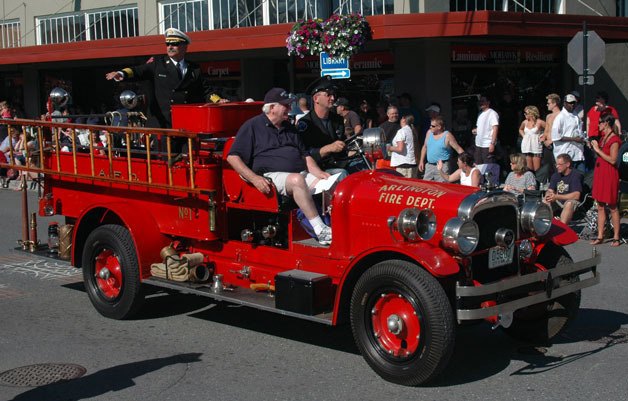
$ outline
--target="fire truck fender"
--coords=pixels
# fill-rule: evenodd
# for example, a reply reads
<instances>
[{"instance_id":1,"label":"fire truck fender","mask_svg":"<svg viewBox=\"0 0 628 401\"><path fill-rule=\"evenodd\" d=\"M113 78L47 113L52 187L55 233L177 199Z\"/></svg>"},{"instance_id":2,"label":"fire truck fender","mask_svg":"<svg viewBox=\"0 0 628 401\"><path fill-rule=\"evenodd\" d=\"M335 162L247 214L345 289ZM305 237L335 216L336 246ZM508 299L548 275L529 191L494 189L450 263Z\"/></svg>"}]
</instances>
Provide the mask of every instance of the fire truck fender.
<instances>
[{"instance_id":1,"label":"fire truck fender","mask_svg":"<svg viewBox=\"0 0 628 401\"><path fill-rule=\"evenodd\" d=\"M438 279L450 277L457 274L460 270L459 264L452 256L442 249L426 243L420 243L397 248L377 248L356 256L341 278L338 286L341 290L336 292L334 312L334 324L342 323L348 319L348 308L354 286L361 276L371 267L385 260L401 260L410 262L425 270Z\"/></svg>"},{"instance_id":2,"label":"fire truck fender","mask_svg":"<svg viewBox=\"0 0 628 401\"><path fill-rule=\"evenodd\" d=\"M572 228L558 220L554 219L549 233L545 236L546 242L550 241L559 246L569 245L578 241L578 236Z\"/></svg>"},{"instance_id":3,"label":"fire truck fender","mask_svg":"<svg viewBox=\"0 0 628 401\"><path fill-rule=\"evenodd\" d=\"M72 253L72 261L74 266L80 267L85 240L94 229L104 224L119 224L129 230L134 243L141 272L141 279L150 277L150 263L160 262L160 250L170 242L162 233L153 217L144 209L132 205L128 202L115 202L104 205L93 205L85 209L83 213L77 218L74 229L73 238L74 249Z\"/></svg>"}]
</instances>

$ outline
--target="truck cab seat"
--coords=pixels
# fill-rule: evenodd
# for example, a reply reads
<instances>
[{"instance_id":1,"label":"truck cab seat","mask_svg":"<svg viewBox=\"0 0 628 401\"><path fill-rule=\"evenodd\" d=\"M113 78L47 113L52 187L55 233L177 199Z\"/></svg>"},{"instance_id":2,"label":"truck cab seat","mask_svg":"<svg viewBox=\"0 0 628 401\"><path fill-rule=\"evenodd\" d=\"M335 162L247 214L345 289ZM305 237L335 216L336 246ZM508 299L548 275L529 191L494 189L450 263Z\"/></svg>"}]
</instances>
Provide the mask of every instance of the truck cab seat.
<instances>
[{"instance_id":1,"label":"truck cab seat","mask_svg":"<svg viewBox=\"0 0 628 401\"><path fill-rule=\"evenodd\" d=\"M227 207L265 211L278 213L280 210L284 210L287 202L277 191L273 184L271 193L267 195L263 194L249 182L239 175L226 160L230 149L233 143L234 138L229 138L224 145L222 160L223 188Z\"/></svg>"}]
</instances>

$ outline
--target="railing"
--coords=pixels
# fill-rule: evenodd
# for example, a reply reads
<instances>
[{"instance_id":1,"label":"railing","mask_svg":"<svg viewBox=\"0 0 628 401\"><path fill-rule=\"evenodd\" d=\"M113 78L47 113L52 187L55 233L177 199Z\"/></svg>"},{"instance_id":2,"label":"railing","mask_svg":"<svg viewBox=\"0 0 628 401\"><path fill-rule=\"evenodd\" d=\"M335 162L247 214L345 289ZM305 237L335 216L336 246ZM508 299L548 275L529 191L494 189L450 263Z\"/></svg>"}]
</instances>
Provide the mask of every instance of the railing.
<instances>
[{"instance_id":1,"label":"railing","mask_svg":"<svg viewBox=\"0 0 628 401\"><path fill-rule=\"evenodd\" d=\"M45 16L36 18L37 40L38 45L62 43L91 40L139 36L139 27L138 6L133 7L78 12L70 14Z\"/></svg>"},{"instance_id":2,"label":"railing","mask_svg":"<svg viewBox=\"0 0 628 401\"><path fill-rule=\"evenodd\" d=\"M511 12L538 13L555 13L561 1L553 0L450 0L450 11L474 11L485 10Z\"/></svg>"},{"instance_id":3,"label":"railing","mask_svg":"<svg viewBox=\"0 0 628 401\"><path fill-rule=\"evenodd\" d=\"M6 48L19 47L21 46L20 35L20 20L13 20L11 21L4 21L0 22L0 48Z\"/></svg>"},{"instance_id":4,"label":"railing","mask_svg":"<svg viewBox=\"0 0 628 401\"><path fill-rule=\"evenodd\" d=\"M9 140L7 163L0 163L0 168L18 170L23 172L47 175L61 179L66 178L113 184L119 184L194 194L214 191L216 188L205 188L196 184L196 168L206 162L215 164L207 154L202 162L198 157L200 152L192 151L183 156L173 150L173 141L184 141L190 149L199 150L199 134L189 132L161 129L149 129L137 127L121 127L60 123L35 120L21 120L2 120L0 124L7 125L8 136L28 138L22 150L18 151L13 141ZM106 144L100 146L94 143L93 134L103 133L106 138ZM81 146L80 135L87 135L89 144ZM64 144L61 139L65 136L70 139L70 143ZM22 165L17 165L16 158L24 160ZM122 147L114 147L114 142L122 143ZM166 150L158 150L162 146Z\"/></svg>"}]
</instances>

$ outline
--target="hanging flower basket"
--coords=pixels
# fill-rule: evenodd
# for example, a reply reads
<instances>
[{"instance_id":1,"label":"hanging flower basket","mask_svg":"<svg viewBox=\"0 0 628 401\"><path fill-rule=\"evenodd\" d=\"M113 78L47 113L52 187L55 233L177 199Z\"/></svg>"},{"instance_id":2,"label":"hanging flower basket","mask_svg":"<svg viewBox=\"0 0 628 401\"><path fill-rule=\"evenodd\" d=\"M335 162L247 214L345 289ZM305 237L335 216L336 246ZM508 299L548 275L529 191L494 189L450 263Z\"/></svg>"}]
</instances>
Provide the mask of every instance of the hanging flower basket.
<instances>
[{"instance_id":1,"label":"hanging flower basket","mask_svg":"<svg viewBox=\"0 0 628 401\"><path fill-rule=\"evenodd\" d=\"M323 37L322 23L322 19L308 19L308 20L297 22L293 27L286 40L288 52L289 55L295 55L302 58L307 55L318 55L322 51L324 51L322 44L322 35Z\"/></svg>"},{"instance_id":2,"label":"hanging flower basket","mask_svg":"<svg viewBox=\"0 0 628 401\"><path fill-rule=\"evenodd\" d=\"M347 15L331 15L323 24L323 45L326 52L333 57L338 58L349 58L363 48L365 44L371 37L371 30L366 19L359 14L355 13Z\"/></svg>"},{"instance_id":3,"label":"hanging flower basket","mask_svg":"<svg viewBox=\"0 0 628 401\"><path fill-rule=\"evenodd\" d=\"M317 55L324 51L334 58L348 58L362 49L366 42L372 38L370 26L364 17L356 13L347 15L340 15L334 14L324 21L317 19L297 22L293 27L286 40L289 55L295 55L302 58L306 55Z\"/></svg>"}]
</instances>

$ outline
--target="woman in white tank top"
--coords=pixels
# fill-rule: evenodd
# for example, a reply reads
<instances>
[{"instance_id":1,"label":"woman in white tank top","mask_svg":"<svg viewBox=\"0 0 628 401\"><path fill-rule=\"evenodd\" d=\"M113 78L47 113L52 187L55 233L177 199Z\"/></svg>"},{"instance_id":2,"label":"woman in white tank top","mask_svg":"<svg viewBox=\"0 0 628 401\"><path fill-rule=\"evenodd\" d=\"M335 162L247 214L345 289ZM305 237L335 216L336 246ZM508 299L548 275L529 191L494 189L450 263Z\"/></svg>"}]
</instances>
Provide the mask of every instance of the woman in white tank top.
<instances>
[{"instance_id":1,"label":"woman in white tank top","mask_svg":"<svg viewBox=\"0 0 628 401\"><path fill-rule=\"evenodd\" d=\"M537 107L529 105L524 108L525 120L520 124L519 133L522 138L521 147L521 152L526 155L526 163L528 170L533 171L540 169L543 147L540 137L542 132L545 128L545 123L541 118Z\"/></svg>"},{"instance_id":2,"label":"woman in white tank top","mask_svg":"<svg viewBox=\"0 0 628 401\"><path fill-rule=\"evenodd\" d=\"M470 154L464 152L458 155L457 162L459 168L451 174L447 175L442 171L443 165L442 161L438 160L437 167L442 177L449 182L453 182L460 181L460 184L479 188L481 181L481 174L479 170L475 165L473 158Z\"/></svg>"}]
</instances>

